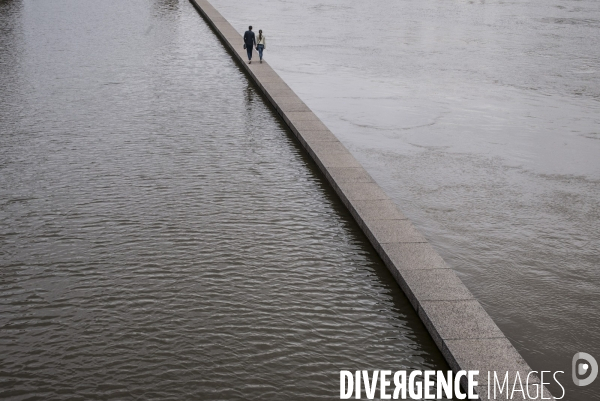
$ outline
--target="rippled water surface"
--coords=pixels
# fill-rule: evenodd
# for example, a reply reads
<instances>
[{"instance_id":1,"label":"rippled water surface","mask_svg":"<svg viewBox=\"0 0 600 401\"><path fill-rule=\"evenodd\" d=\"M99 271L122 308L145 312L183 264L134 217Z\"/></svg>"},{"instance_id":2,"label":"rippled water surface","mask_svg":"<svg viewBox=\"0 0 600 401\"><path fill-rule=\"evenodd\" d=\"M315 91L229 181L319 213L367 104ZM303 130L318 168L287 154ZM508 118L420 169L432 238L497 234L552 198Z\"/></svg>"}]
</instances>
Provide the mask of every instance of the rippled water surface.
<instances>
[{"instance_id":1,"label":"rippled water surface","mask_svg":"<svg viewBox=\"0 0 600 401\"><path fill-rule=\"evenodd\" d=\"M207 400L218 399L331 399L339 395L339 369L377 369L448 368L413 311L354 223L305 156L187 1L0 0L0 399L116 399Z\"/></svg>"},{"instance_id":2,"label":"rippled water surface","mask_svg":"<svg viewBox=\"0 0 600 401\"><path fill-rule=\"evenodd\" d=\"M600 379L592 387L578 388L571 383L571 357L580 350L600 358L600 2L596 0L469 1L463 0L310 0L293 2L286 0L211 0L215 6L241 33L249 23L264 31L268 41L265 56L282 77L351 150L457 272L528 361L537 370L563 370L569 400L600 399ZM558 396L561 388L551 387Z\"/></svg>"}]
</instances>

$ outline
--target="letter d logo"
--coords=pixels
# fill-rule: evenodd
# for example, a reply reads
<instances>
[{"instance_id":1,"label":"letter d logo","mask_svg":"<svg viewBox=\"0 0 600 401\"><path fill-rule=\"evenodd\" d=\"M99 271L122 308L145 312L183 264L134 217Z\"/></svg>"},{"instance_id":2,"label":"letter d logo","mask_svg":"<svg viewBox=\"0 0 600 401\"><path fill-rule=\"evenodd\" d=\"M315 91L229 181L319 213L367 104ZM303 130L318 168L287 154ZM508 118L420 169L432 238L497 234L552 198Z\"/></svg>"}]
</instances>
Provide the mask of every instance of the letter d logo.
<instances>
[{"instance_id":1,"label":"letter d logo","mask_svg":"<svg viewBox=\"0 0 600 401\"><path fill-rule=\"evenodd\" d=\"M574 384L578 386L586 386L592 383L596 378L598 374L598 364L596 360L589 354L582 352L578 352L573 356L572 363L572 376ZM579 379L577 375L583 375L587 373L590 368L591 370L589 376L585 379ZM588 363L582 363L578 365L578 361L584 360Z\"/></svg>"}]
</instances>

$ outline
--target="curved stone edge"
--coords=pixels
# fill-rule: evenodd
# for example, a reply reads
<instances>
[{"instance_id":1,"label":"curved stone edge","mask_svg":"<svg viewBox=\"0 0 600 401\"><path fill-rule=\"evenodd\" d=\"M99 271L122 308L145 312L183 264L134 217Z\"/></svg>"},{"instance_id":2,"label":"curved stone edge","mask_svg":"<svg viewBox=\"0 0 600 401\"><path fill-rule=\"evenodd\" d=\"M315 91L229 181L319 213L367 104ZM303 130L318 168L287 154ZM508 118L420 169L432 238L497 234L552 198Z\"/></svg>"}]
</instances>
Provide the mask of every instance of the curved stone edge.
<instances>
[{"instance_id":1,"label":"curved stone edge","mask_svg":"<svg viewBox=\"0 0 600 401\"><path fill-rule=\"evenodd\" d=\"M460 370L480 370L478 393L481 400L487 400L487 383L488 372L509 373L513 379L518 371L523 381L532 370L456 274L443 260L366 171L348 150L329 130L266 62L247 64L242 37L220 13L206 0L189 0L230 52L235 60L259 88L312 158L367 237L406 295L446 360L455 373ZM534 375L533 383L539 383L539 377ZM544 388L545 397L551 394ZM462 384L466 389L466 379Z\"/></svg>"}]
</instances>

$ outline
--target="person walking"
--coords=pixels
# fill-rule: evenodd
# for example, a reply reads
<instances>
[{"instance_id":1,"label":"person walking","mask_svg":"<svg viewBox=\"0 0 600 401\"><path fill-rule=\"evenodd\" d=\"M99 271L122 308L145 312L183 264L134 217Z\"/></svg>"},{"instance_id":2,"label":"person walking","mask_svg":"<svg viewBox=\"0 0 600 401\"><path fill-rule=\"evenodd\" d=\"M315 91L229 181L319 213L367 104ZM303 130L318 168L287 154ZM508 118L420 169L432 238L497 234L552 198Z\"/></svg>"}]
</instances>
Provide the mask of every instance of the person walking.
<instances>
[{"instance_id":1,"label":"person walking","mask_svg":"<svg viewBox=\"0 0 600 401\"><path fill-rule=\"evenodd\" d=\"M257 50L259 55L260 63L262 63L263 55L263 51L266 47L266 40L262 30L259 30L259 32L257 40Z\"/></svg>"},{"instance_id":2,"label":"person walking","mask_svg":"<svg viewBox=\"0 0 600 401\"><path fill-rule=\"evenodd\" d=\"M255 46L256 48L256 40L254 32L252 32L252 26L249 26L249 30L244 33L244 47L247 51L248 59L248 63L251 64L252 55L252 51Z\"/></svg>"}]
</instances>

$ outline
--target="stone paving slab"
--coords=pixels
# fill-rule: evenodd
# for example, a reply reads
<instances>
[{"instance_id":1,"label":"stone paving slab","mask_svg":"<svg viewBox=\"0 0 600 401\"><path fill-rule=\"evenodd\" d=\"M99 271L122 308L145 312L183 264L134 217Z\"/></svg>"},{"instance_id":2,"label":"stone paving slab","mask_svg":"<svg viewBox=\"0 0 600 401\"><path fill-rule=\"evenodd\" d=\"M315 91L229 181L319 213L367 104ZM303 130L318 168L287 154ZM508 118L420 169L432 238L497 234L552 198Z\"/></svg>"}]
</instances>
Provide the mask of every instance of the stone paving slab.
<instances>
[{"instance_id":1,"label":"stone paving slab","mask_svg":"<svg viewBox=\"0 0 600 401\"><path fill-rule=\"evenodd\" d=\"M390 219L405 220L407 219L398 209L392 200L388 199L383 199L381 200L354 200L353 205L355 210L358 215L363 221L368 222L371 220L385 220Z\"/></svg>"},{"instance_id":2,"label":"stone paving slab","mask_svg":"<svg viewBox=\"0 0 600 401\"><path fill-rule=\"evenodd\" d=\"M297 97L293 91L289 88L272 88L265 91L268 97L271 98L292 97Z\"/></svg>"},{"instance_id":3,"label":"stone paving slab","mask_svg":"<svg viewBox=\"0 0 600 401\"><path fill-rule=\"evenodd\" d=\"M215 16L211 16L211 19L213 23L216 27L220 29L222 28L222 24L225 23L231 26L231 25L225 18L221 16L219 17Z\"/></svg>"},{"instance_id":4,"label":"stone paving slab","mask_svg":"<svg viewBox=\"0 0 600 401\"><path fill-rule=\"evenodd\" d=\"M485 311L478 301L474 299L467 300L421 301L419 310L419 314L423 321L432 326L441 340L462 339L495 338L501 338L505 336ZM422 270L420 272L434 271L432 270ZM443 271L450 271L450 269L446 269ZM456 322L461 322L461 324L456 324Z\"/></svg>"},{"instance_id":5,"label":"stone paving slab","mask_svg":"<svg viewBox=\"0 0 600 401\"><path fill-rule=\"evenodd\" d=\"M299 131L312 131L329 130L321 121L315 120L290 120L295 129Z\"/></svg>"},{"instance_id":6,"label":"stone paving slab","mask_svg":"<svg viewBox=\"0 0 600 401\"><path fill-rule=\"evenodd\" d=\"M342 167L351 168L362 167L358 161L349 153L328 153L319 149L312 149L308 151L315 159L318 165L328 169L334 167Z\"/></svg>"},{"instance_id":7,"label":"stone paving slab","mask_svg":"<svg viewBox=\"0 0 600 401\"><path fill-rule=\"evenodd\" d=\"M424 308L425 301L456 301L474 299L473 295L464 285L452 269L423 269L403 272L403 277L412 294L419 300L420 305L419 312ZM428 304L430 312L435 311L435 306ZM460 318L456 320L463 324ZM461 317L468 317L464 313ZM436 322L440 322L439 318ZM472 322L464 322L465 324ZM449 307L447 311L450 312Z\"/></svg>"},{"instance_id":8,"label":"stone paving slab","mask_svg":"<svg viewBox=\"0 0 600 401\"><path fill-rule=\"evenodd\" d=\"M244 54L243 60L238 60L243 63L243 65L246 70L251 76L254 81L258 83L259 87L263 83L272 83L285 84L285 83L278 74L269 67L266 61L261 64L258 60L254 60L252 64L248 64L247 61L246 50L243 50Z\"/></svg>"},{"instance_id":9,"label":"stone paving slab","mask_svg":"<svg viewBox=\"0 0 600 401\"><path fill-rule=\"evenodd\" d=\"M283 82L277 73L271 70L252 70L252 74L253 74L255 79L268 81ZM253 63L248 67L251 68L255 65L253 64L258 64L258 60L254 61L253 59ZM293 91L287 96L298 97Z\"/></svg>"},{"instance_id":10,"label":"stone paving slab","mask_svg":"<svg viewBox=\"0 0 600 401\"><path fill-rule=\"evenodd\" d=\"M411 302L447 361L453 370L479 370L480 398L486 399L487 371L518 372L523 379L531 369L458 277L447 265L410 221L406 218L356 159L266 62L248 64L241 36L207 0L189 0L231 52L233 57L274 107L300 143L307 151L350 212Z\"/></svg>"},{"instance_id":11,"label":"stone paving slab","mask_svg":"<svg viewBox=\"0 0 600 401\"><path fill-rule=\"evenodd\" d=\"M513 377L518 371L521 378L526 377L531 370L527 364L507 338L504 337L500 338L468 339L454 339L444 341L444 346L442 352L453 369L459 368L466 370L479 370L479 385L487 385L487 372L500 372L504 373L508 371Z\"/></svg>"},{"instance_id":12,"label":"stone paving slab","mask_svg":"<svg viewBox=\"0 0 600 401\"><path fill-rule=\"evenodd\" d=\"M201 8L201 12L210 17L218 17L222 15L212 6L212 5L209 1L205 0L194 0L194 3L191 3L194 5Z\"/></svg>"},{"instance_id":13,"label":"stone paving slab","mask_svg":"<svg viewBox=\"0 0 600 401\"><path fill-rule=\"evenodd\" d=\"M427 242L420 232L419 233L409 220L377 220L370 223L368 227L369 232L368 236L372 236L374 238L375 246L380 248L382 244L394 243L414 243Z\"/></svg>"},{"instance_id":14,"label":"stone paving slab","mask_svg":"<svg viewBox=\"0 0 600 401\"><path fill-rule=\"evenodd\" d=\"M438 347L442 348L443 344L442 338L439 334L435 324L440 324L443 331L446 326L459 325L465 325L468 323L461 320L444 319L443 317L433 322L429 319L426 312L423 308L423 303L428 300L447 301L460 301L469 299L473 299L473 295L467 289L458 278L452 269L441 269L437 270L429 269L424 269L420 270L412 270L401 273L393 274L403 291L425 325Z\"/></svg>"},{"instance_id":15,"label":"stone paving slab","mask_svg":"<svg viewBox=\"0 0 600 401\"><path fill-rule=\"evenodd\" d=\"M256 82L260 82L259 87L261 87L266 84L284 84L284 82L278 75L273 74L269 75L261 76L259 81L256 77L252 76L252 79ZM246 63L247 62L245 53L244 52L244 57L242 62ZM267 61L263 61L264 64Z\"/></svg>"},{"instance_id":16,"label":"stone paving slab","mask_svg":"<svg viewBox=\"0 0 600 401\"><path fill-rule=\"evenodd\" d=\"M280 77L266 62L260 63L258 61L251 64L248 64L247 68L252 74L256 78L267 78L272 76L284 82ZM256 53L256 51L253 52Z\"/></svg>"},{"instance_id":17,"label":"stone paving slab","mask_svg":"<svg viewBox=\"0 0 600 401\"><path fill-rule=\"evenodd\" d=\"M405 243L399 244L393 243L382 245L385 256L389 261L388 263L396 267L398 271L403 272L409 270L434 269L448 269L449 267L443 260L439 254L433 249L429 243Z\"/></svg>"},{"instance_id":18,"label":"stone paving slab","mask_svg":"<svg viewBox=\"0 0 600 401\"><path fill-rule=\"evenodd\" d=\"M283 118L287 121L285 122L296 121L322 121L311 111L309 112L293 112L287 113Z\"/></svg>"},{"instance_id":19,"label":"stone paving slab","mask_svg":"<svg viewBox=\"0 0 600 401\"><path fill-rule=\"evenodd\" d=\"M298 138L302 143L305 147L308 144L315 142L336 142L339 140L329 131L305 131L300 134L302 135L297 135Z\"/></svg>"},{"instance_id":20,"label":"stone paving slab","mask_svg":"<svg viewBox=\"0 0 600 401\"><path fill-rule=\"evenodd\" d=\"M281 81L280 82L274 81L262 81L262 79L259 85L262 90L268 92L272 90L287 89L291 90L291 89L285 82ZM304 112L306 113L313 114L312 112Z\"/></svg>"},{"instance_id":21,"label":"stone paving slab","mask_svg":"<svg viewBox=\"0 0 600 401\"><path fill-rule=\"evenodd\" d=\"M225 23L218 24L224 27L223 28L219 28L225 38L229 41L231 46L235 48L238 48L245 52L243 48L243 39L241 35L231 26L230 26L228 22L223 22Z\"/></svg>"},{"instance_id":22,"label":"stone paving slab","mask_svg":"<svg viewBox=\"0 0 600 401\"><path fill-rule=\"evenodd\" d=\"M296 112L301 111L307 111L311 110L306 106L306 104L296 97L273 97L273 101L275 106L278 111L283 112L292 111Z\"/></svg>"},{"instance_id":23,"label":"stone paving slab","mask_svg":"<svg viewBox=\"0 0 600 401\"><path fill-rule=\"evenodd\" d=\"M359 200L388 200L389 198L381 188L379 185L374 182L356 183L349 183L345 182L343 183L339 183L339 187L342 191L347 199L352 201Z\"/></svg>"},{"instance_id":24,"label":"stone paving slab","mask_svg":"<svg viewBox=\"0 0 600 401\"><path fill-rule=\"evenodd\" d=\"M330 180L330 182L336 183L336 186L342 183L351 182L349 183L368 182L374 182L372 178L366 171L362 166L354 168L344 168L332 167L328 168L326 175Z\"/></svg>"},{"instance_id":25,"label":"stone paving slab","mask_svg":"<svg viewBox=\"0 0 600 401\"><path fill-rule=\"evenodd\" d=\"M312 150L313 147L318 148L318 151L323 152L330 154L338 153L339 154L347 154L348 151L342 143L338 141L307 141L307 142Z\"/></svg>"}]
</instances>

